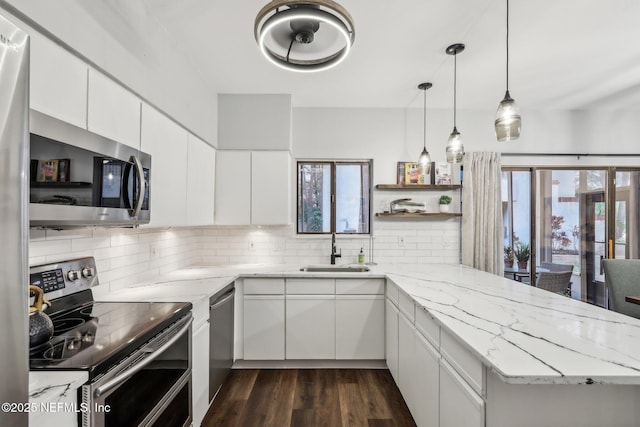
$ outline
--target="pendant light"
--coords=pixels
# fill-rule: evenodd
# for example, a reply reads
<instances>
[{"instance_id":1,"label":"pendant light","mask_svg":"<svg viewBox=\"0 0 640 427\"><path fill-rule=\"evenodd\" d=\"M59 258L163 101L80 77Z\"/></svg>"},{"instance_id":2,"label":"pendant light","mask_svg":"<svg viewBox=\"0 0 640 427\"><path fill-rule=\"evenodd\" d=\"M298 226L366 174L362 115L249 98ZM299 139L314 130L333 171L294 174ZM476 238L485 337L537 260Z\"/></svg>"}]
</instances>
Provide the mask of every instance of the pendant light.
<instances>
[{"instance_id":1,"label":"pendant light","mask_svg":"<svg viewBox=\"0 0 640 427\"><path fill-rule=\"evenodd\" d=\"M424 103L423 140L423 144L424 142L422 153L420 154L418 162L420 171L420 178L421 184L426 184L430 183L431 163L431 158L426 148L426 116L427 112L426 105L426 91L432 87L432 83L426 82L418 85L418 88L424 92ZM427 179L429 180L427 183Z\"/></svg>"},{"instance_id":2,"label":"pendant light","mask_svg":"<svg viewBox=\"0 0 640 427\"><path fill-rule=\"evenodd\" d=\"M458 43L448 46L446 49L446 53L454 56L454 127L452 133L450 134L446 148L446 158L448 163L458 163L462 162L464 152L464 148L460 134L457 129L456 124L456 113L457 107L456 103L457 79L457 54L465 50L465 44Z\"/></svg>"},{"instance_id":3,"label":"pendant light","mask_svg":"<svg viewBox=\"0 0 640 427\"><path fill-rule=\"evenodd\" d=\"M504 98L500 103L497 110L495 124L495 131L498 142L502 142L516 140L519 138L521 129L521 118L519 109L515 102L511 97L509 91L509 0L506 0L507 5L507 9L506 56L506 92Z\"/></svg>"}]
</instances>

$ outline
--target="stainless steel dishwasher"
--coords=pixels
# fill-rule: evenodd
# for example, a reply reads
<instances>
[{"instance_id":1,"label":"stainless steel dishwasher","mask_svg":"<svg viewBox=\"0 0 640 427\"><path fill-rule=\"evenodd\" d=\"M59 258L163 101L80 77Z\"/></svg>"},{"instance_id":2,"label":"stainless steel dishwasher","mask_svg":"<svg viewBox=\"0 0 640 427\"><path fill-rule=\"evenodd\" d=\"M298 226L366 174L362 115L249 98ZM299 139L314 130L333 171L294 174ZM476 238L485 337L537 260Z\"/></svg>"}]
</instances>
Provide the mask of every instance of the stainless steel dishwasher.
<instances>
[{"instance_id":1,"label":"stainless steel dishwasher","mask_svg":"<svg viewBox=\"0 0 640 427\"><path fill-rule=\"evenodd\" d=\"M231 369L233 363L234 349L234 301L235 283L232 283L223 289L210 298L210 340L209 363L209 402L211 403L215 396Z\"/></svg>"}]
</instances>

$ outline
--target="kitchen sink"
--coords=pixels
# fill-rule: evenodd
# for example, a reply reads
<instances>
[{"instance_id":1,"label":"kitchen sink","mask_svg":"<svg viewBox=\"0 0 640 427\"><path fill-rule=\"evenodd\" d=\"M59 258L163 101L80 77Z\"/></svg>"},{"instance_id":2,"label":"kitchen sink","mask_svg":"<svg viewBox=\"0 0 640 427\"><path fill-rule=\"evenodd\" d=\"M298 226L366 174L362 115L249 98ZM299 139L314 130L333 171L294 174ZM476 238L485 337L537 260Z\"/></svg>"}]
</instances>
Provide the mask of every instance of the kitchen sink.
<instances>
[{"instance_id":1,"label":"kitchen sink","mask_svg":"<svg viewBox=\"0 0 640 427\"><path fill-rule=\"evenodd\" d=\"M357 266L351 265L311 265L300 268L300 271L309 272L366 272L370 271L370 268L366 266L356 265Z\"/></svg>"}]
</instances>

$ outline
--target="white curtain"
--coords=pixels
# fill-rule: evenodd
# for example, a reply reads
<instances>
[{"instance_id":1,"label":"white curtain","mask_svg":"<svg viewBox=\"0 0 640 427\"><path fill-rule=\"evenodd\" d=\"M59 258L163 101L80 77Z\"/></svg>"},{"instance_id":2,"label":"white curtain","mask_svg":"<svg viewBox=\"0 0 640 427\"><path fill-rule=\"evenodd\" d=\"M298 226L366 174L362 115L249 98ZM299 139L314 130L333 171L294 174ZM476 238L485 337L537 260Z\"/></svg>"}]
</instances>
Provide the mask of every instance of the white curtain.
<instances>
[{"instance_id":1,"label":"white curtain","mask_svg":"<svg viewBox=\"0 0 640 427\"><path fill-rule=\"evenodd\" d=\"M471 152L465 154L463 174L462 260L462 264L495 274L502 275L504 270L503 256L502 223L501 178L501 157L499 153L485 152Z\"/></svg>"}]
</instances>

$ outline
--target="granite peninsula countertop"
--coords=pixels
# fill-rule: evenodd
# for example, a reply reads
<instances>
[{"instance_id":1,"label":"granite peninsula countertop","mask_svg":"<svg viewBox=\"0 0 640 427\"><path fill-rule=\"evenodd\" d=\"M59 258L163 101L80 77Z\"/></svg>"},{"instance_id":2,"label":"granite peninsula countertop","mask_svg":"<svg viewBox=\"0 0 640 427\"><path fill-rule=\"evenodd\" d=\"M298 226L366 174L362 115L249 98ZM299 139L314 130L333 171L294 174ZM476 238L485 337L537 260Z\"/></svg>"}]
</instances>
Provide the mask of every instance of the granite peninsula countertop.
<instances>
[{"instance_id":1,"label":"granite peninsula countertop","mask_svg":"<svg viewBox=\"0 0 640 427\"><path fill-rule=\"evenodd\" d=\"M160 279L102 296L102 300L146 299L151 300L204 300L239 277L386 277L391 280L417 303L416 307L427 311L439 322L441 327L456 337L491 370L505 382L519 384L640 384L640 320L629 317L495 275L458 265L430 265L376 265L366 273L300 272L300 265L261 265L197 266L181 269L165 275Z\"/></svg>"}]
</instances>

